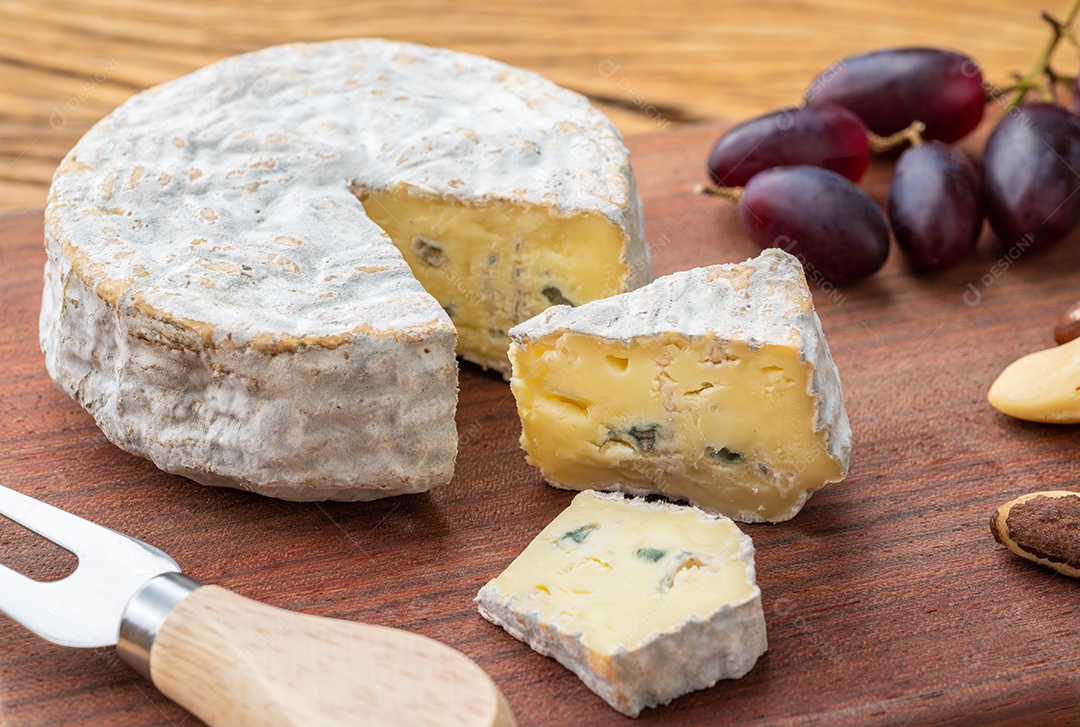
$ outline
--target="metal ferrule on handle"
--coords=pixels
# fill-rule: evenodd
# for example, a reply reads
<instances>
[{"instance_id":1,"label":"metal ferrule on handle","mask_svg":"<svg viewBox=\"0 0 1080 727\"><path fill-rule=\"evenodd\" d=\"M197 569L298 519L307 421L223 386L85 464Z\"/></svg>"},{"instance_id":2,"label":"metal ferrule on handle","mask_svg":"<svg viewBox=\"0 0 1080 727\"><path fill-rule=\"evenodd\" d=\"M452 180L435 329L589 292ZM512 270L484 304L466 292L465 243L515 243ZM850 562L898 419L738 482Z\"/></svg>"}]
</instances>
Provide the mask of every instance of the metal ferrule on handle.
<instances>
[{"instance_id":1,"label":"metal ferrule on handle","mask_svg":"<svg viewBox=\"0 0 1080 727\"><path fill-rule=\"evenodd\" d=\"M117 650L121 659L147 680L151 680L150 667L150 654L155 638L173 609L203 584L180 573L167 573L153 578L132 597L125 608L120 626Z\"/></svg>"}]
</instances>

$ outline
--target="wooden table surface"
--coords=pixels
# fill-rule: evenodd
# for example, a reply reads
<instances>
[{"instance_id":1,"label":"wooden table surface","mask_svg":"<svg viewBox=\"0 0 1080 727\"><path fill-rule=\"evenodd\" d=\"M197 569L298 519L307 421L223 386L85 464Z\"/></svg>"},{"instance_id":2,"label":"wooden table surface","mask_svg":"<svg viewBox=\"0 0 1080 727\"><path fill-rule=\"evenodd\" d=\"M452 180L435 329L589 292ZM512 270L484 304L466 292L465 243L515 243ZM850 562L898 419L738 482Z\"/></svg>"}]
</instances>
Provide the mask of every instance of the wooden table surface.
<instances>
[{"instance_id":1,"label":"wooden table surface","mask_svg":"<svg viewBox=\"0 0 1080 727\"><path fill-rule=\"evenodd\" d=\"M855 439L850 477L816 494L789 523L742 526L754 541L770 647L750 674L643 713L637 724L689 727L697 725L991 725L1080 727L1080 582L1019 559L994 542L986 523L993 508L1021 493L1041 489L1080 489L1080 427L1028 424L1000 415L985 402L988 385L1004 366L1023 353L1051 345L1053 320L1076 299L1080 262L1080 234L1049 252L1002 265L1000 244L987 233L974 257L942 276L914 277L895 254L875 278L839 291L814 288L816 305L841 375ZM429 493L365 503L292 503L194 484L112 447L83 410L55 388L46 376L36 337L43 256L40 210L0 213L0 304L5 323L0 355L0 483L145 540L172 554L190 575L277 606L410 630L444 641L477 661L506 693L521 727L630 725L565 670L479 617L471 600L483 583L500 572L570 500L573 494L548 487L518 447L519 424L508 385L499 377L463 363L458 418L460 445L454 481ZM0 724L4 727L195 727L196 721L121 664L110 650L74 650L47 644L0 615ZM721 129L701 125L630 138L657 275L698 265L742 260L756 253L727 200L691 194L702 173L698 159ZM72 562L0 519L0 561L38 577L60 577ZM861 185L880 200L887 190L889 163L877 160Z\"/></svg>"},{"instance_id":2,"label":"wooden table surface","mask_svg":"<svg viewBox=\"0 0 1080 727\"><path fill-rule=\"evenodd\" d=\"M812 75L842 54L892 44L927 43L971 51L996 81L1027 66L1045 34L1033 8L1011 0L660 1L495 0L480 6L407 0L344 3L217 0L43 2L3 0L0 11L0 208L19 210L0 216L0 482L130 533L170 551L193 576L287 608L410 629L444 640L477 660L507 693L523 726L629 724L584 689L573 675L480 619L469 599L566 505L570 494L546 487L519 452L513 401L504 382L463 365L459 464L454 483L431 494L364 504L296 504L194 485L108 445L89 417L46 378L35 335L42 257L40 208L55 163L91 124L133 93L224 56L278 42L362 35L400 38L476 52L532 69L588 94L628 133L662 132L631 138L659 274L704 263L744 259L753 252L726 202L689 194L718 126L675 128L687 122L740 117L797 100ZM1077 489L1079 428L1029 425L1000 416L985 404L985 390L999 369L1021 354L1049 344L1052 321L1076 296L1080 239L997 272L1001 251L988 235L974 259L942 277L913 278L895 257L873 281L832 295L814 291L842 376L857 441L851 478L816 495L802 514L786 525L748 527L756 545L771 648L751 675L646 712L639 722L661 724L947 724L1080 725L1079 584L1021 561L993 543L985 524L998 503L1033 489ZM0 618L0 724L4 727L197 724L106 653L54 648ZM3 560L42 577L62 573L72 562L7 528L0 528ZM863 185L881 199L889 171L879 163Z\"/></svg>"},{"instance_id":3,"label":"wooden table surface","mask_svg":"<svg viewBox=\"0 0 1080 727\"><path fill-rule=\"evenodd\" d=\"M382 36L474 52L543 73L559 83L589 95L626 133L650 131L693 121L740 118L797 101L814 74L845 54L888 45L923 44L950 46L967 51L983 64L989 78L1008 84L1009 72L1027 70L1046 34L1037 9L1063 12L1065 0L824 0L492 0L465 2L446 0L162 0L3 0L0 4L0 209L40 207L57 161L93 123L138 90L172 79L222 57L278 43L352 36ZM1075 74L1076 57L1062 53L1061 71Z\"/></svg>"}]
</instances>

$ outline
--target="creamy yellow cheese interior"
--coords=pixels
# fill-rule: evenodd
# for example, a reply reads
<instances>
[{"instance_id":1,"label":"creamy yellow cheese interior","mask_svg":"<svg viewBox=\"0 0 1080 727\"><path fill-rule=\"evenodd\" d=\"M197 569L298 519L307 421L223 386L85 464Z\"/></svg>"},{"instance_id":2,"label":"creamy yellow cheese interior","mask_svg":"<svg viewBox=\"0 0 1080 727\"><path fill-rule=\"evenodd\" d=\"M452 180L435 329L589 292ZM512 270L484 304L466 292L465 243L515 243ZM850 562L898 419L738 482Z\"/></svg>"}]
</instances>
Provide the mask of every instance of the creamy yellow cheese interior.
<instances>
[{"instance_id":1,"label":"creamy yellow cheese interior","mask_svg":"<svg viewBox=\"0 0 1080 727\"><path fill-rule=\"evenodd\" d=\"M824 432L815 432L815 399L807 392L811 369L794 348L770 345L753 350L743 344L706 337L691 339L675 334L637 339L628 344L574 333L560 333L510 349L515 373L511 381L523 427L522 444L530 460L550 482L573 489L605 489L620 485L690 500L696 504L732 517L766 520L782 519L803 494L842 477L842 464L828 453Z\"/></svg>"},{"instance_id":2,"label":"creamy yellow cheese interior","mask_svg":"<svg viewBox=\"0 0 1080 727\"><path fill-rule=\"evenodd\" d=\"M988 395L990 403L1002 413L1028 421L1060 423L1080 423L1080 338L1062 345L1027 355L1008 366L993 384Z\"/></svg>"},{"instance_id":3,"label":"creamy yellow cheese interior","mask_svg":"<svg viewBox=\"0 0 1080 727\"><path fill-rule=\"evenodd\" d=\"M458 331L458 353L480 363L506 368L507 330L555 304L576 305L623 292L631 271L623 255L626 242L623 230L599 214L586 213L564 218L548 207L516 205L497 201L482 205L415 194L402 185L383 191L355 190L368 216L391 237L421 284L445 308Z\"/></svg>"},{"instance_id":4,"label":"creamy yellow cheese interior","mask_svg":"<svg viewBox=\"0 0 1080 727\"><path fill-rule=\"evenodd\" d=\"M490 582L518 613L535 613L541 623L569 634L581 632L585 647L607 657L622 647L632 651L651 634L677 632L693 615L706 618L725 605L744 603L756 594L746 558L739 555L743 535L731 520L708 517L693 508L673 506L652 509L639 499L636 505L623 499L602 498L589 491L576 496L570 506L546 527L499 577ZM592 665L603 673L602 663Z\"/></svg>"}]
</instances>

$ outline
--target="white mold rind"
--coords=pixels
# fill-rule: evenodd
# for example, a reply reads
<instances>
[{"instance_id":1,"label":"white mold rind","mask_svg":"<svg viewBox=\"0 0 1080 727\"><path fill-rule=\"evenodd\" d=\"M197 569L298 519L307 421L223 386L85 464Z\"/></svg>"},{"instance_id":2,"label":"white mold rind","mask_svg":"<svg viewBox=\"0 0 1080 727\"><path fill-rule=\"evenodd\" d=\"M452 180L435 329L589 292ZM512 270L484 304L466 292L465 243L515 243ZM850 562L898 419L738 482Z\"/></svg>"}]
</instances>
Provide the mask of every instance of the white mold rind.
<instances>
[{"instance_id":1,"label":"white mold rind","mask_svg":"<svg viewBox=\"0 0 1080 727\"><path fill-rule=\"evenodd\" d=\"M390 239L367 218L352 189L406 186L417 193L470 201L546 205L565 215L598 211L626 232L627 288L649 280L648 255L629 156L617 131L585 98L529 73L481 57L378 39L281 46L231 58L135 96L95 126L65 158L54 179L46 215L47 265L39 337L50 377L88 410L111 441L165 469L201 481L297 500L356 500L424 490L451 480L456 452L456 332L442 308L420 287Z\"/></svg>"},{"instance_id":2,"label":"white mold rind","mask_svg":"<svg viewBox=\"0 0 1080 727\"><path fill-rule=\"evenodd\" d=\"M556 306L511 329L508 334L515 346L569 332L615 342L661 336L674 331L690 339L704 337L744 343L753 350L765 345L789 346L801 352L802 361L813 365L807 392L815 401L815 433L825 432L827 452L841 464L841 475L831 482L838 482L846 476L850 462L852 431L845 409L840 377L827 343L799 259L779 249L769 249L742 263L701 267L664 276L639 289L575 307ZM772 521L788 520L799 512L813 491L807 491ZM657 491L617 482L612 489L632 495L650 495ZM759 522L763 519L755 512L742 512L736 518L745 522ZM581 489L548 479L554 487Z\"/></svg>"},{"instance_id":3,"label":"white mold rind","mask_svg":"<svg viewBox=\"0 0 1080 727\"><path fill-rule=\"evenodd\" d=\"M481 589L476 599L480 614L541 654L553 658L575 674L595 693L616 710L630 717L636 717L643 709L663 705L684 694L714 686L719 680L740 678L748 673L768 647L760 590L756 583L753 541L743 532L738 556L748 567L747 583L752 587L752 596L742 601L723 604L705 618L692 616L676 630L652 633L631 648L621 648L606 662L587 647L582 632L568 632L543 621L536 612L527 610L513 598L504 596L497 587L489 585ZM687 509L681 506L635 498L626 500L628 506L654 510ZM592 492L595 497L624 500L623 494ZM703 519L723 518L698 510ZM605 669L599 672L593 664L605 663Z\"/></svg>"}]
</instances>

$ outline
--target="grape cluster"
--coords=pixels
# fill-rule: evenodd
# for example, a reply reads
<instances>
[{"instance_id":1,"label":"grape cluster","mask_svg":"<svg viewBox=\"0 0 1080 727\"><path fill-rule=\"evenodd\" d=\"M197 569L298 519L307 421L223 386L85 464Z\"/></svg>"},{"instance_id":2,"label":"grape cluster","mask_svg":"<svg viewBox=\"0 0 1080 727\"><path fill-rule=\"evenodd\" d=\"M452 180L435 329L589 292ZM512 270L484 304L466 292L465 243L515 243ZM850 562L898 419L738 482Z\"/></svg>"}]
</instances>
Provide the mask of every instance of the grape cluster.
<instances>
[{"instance_id":1,"label":"grape cluster","mask_svg":"<svg viewBox=\"0 0 1080 727\"><path fill-rule=\"evenodd\" d=\"M1006 112L989 137L979 170L961 150L951 145L973 131L982 120L987 98L980 66L968 56L947 50L921 47L882 50L845 58L813 80L800 107L777 111L744 122L722 135L713 147L707 164L713 192L739 200L739 219L753 241L761 247L783 247L836 285L872 276L885 262L889 248L889 228L913 271L928 272L954 267L974 251L986 218L1006 247L1046 248L1062 240L1080 221L1080 118L1067 108L1049 103L1029 103ZM895 166L887 203L888 224L882 210L856 183L866 171L871 153L903 147Z\"/></svg>"}]
</instances>

